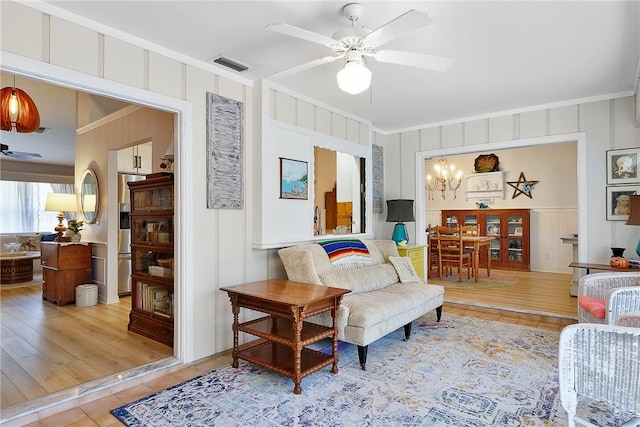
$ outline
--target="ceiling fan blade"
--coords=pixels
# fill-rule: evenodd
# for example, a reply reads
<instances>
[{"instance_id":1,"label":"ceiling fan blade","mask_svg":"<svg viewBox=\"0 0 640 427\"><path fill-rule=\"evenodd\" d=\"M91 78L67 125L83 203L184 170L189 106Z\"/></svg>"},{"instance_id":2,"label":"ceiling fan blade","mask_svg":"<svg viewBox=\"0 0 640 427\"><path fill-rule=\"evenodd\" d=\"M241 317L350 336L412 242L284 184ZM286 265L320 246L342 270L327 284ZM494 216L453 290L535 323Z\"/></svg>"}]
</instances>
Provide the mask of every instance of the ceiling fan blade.
<instances>
[{"instance_id":1,"label":"ceiling fan blade","mask_svg":"<svg viewBox=\"0 0 640 427\"><path fill-rule=\"evenodd\" d=\"M426 13L412 9L373 31L364 38L365 43L374 47L382 45L396 38L430 24L434 22L430 16Z\"/></svg>"},{"instance_id":2,"label":"ceiling fan blade","mask_svg":"<svg viewBox=\"0 0 640 427\"><path fill-rule=\"evenodd\" d=\"M283 23L267 24L266 29L283 34L323 45L329 47L339 44L339 42L329 37Z\"/></svg>"},{"instance_id":3,"label":"ceiling fan blade","mask_svg":"<svg viewBox=\"0 0 640 427\"><path fill-rule=\"evenodd\" d=\"M339 55L333 57L329 56L321 58L286 69L267 76L265 77L272 79L278 79L286 77L306 70L314 67L333 62L336 60L344 57L344 55Z\"/></svg>"},{"instance_id":4,"label":"ceiling fan blade","mask_svg":"<svg viewBox=\"0 0 640 427\"><path fill-rule=\"evenodd\" d=\"M391 50L382 50L377 52L373 55L375 60L382 62L398 64L444 72L448 70L453 65L453 59L431 55Z\"/></svg>"},{"instance_id":5,"label":"ceiling fan blade","mask_svg":"<svg viewBox=\"0 0 640 427\"><path fill-rule=\"evenodd\" d=\"M10 157L19 158L30 158L35 157L39 158L43 157L40 154L36 153L23 152L9 151L3 151L2 153Z\"/></svg>"}]
</instances>

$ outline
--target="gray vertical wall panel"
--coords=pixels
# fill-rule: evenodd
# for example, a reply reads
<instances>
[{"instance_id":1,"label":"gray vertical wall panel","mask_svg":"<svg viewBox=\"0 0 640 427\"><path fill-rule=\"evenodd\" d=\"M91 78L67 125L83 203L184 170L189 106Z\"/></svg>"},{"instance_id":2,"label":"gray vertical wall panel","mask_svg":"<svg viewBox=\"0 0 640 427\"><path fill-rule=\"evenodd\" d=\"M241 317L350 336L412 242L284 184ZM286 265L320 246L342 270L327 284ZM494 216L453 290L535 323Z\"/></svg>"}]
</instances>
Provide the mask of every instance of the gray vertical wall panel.
<instances>
[{"instance_id":1,"label":"gray vertical wall panel","mask_svg":"<svg viewBox=\"0 0 640 427\"><path fill-rule=\"evenodd\" d=\"M243 209L243 203L243 108L243 103L207 92L207 207L217 209L225 208L230 209Z\"/></svg>"},{"instance_id":2,"label":"gray vertical wall panel","mask_svg":"<svg viewBox=\"0 0 640 427\"><path fill-rule=\"evenodd\" d=\"M372 189L373 193L373 213L383 213L384 209L384 164L383 147L378 145L372 145L372 161L373 185Z\"/></svg>"}]
</instances>

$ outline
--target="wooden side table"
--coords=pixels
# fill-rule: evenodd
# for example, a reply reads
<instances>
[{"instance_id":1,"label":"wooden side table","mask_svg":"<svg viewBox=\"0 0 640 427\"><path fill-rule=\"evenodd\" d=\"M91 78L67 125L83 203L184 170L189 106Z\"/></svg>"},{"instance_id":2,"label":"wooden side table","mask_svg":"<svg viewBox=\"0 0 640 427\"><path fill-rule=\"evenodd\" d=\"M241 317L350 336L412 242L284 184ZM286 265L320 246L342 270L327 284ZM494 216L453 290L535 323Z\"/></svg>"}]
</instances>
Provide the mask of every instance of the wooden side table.
<instances>
[{"instance_id":1,"label":"wooden side table","mask_svg":"<svg viewBox=\"0 0 640 427\"><path fill-rule=\"evenodd\" d=\"M75 301L75 287L81 284L91 283L91 271L92 248L91 243L69 243L41 242L41 263L43 270L42 298L60 306Z\"/></svg>"},{"instance_id":2,"label":"wooden side table","mask_svg":"<svg viewBox=\"0 0 640 427\"><path fill-rule=\"evenodd\" d=\"M626 268L624 269L612 267L610 264L583 263L576 262L569 263L569 267L578 268L582 268L586 269L586 274L590 274L590 270L592 269L596 270L609 271L630 272L634 272L635 269Z\"/></svg>"},{"instance_id":3,"label":"wooden side table","mask_svg":"<svg viewBox=\"0 0 640 427\"><path fill-rule=\"evenodd\" d=\"M279 373L294 380L294 394L301 394L302 390L300 384L302 378L332 363L331 373L338 373L337 323L336 318L341 299L349 290L276 279L262 281L222 288L230 297L234 317L233 324L233 367L238 368L238 359L242 359L254 364ZM333 327L327 327L303 321L305 318L327 311L331 311ZM238 318L241 307L269 314L269 316L239 324ZM332 338L332 354L330 355L304 347L328 337ZM238 331L240 331L262 338L267 341L260 340L239 351Z\"/></svg>"},{"instance_id":4,"label":"wooden side table","mask_svg":"<svg viewBox=\"0 0 640 427\"><path fill-rule=\"evenodd\" d=\"M398 246L397 249L400 256L406 257L410 258L415 269L418 275L423 279L425 278L424 271L424 251L425 245L420 245L418 246Z\"/></svg>"}]
</instances>

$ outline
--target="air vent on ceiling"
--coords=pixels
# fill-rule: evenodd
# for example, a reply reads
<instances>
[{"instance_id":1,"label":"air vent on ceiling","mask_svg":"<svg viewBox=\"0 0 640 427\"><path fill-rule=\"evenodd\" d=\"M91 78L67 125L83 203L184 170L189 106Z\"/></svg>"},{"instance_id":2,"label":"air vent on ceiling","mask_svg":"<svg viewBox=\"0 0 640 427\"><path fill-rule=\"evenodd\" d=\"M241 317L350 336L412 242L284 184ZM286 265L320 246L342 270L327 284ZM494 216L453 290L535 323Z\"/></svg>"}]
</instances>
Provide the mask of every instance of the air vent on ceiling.
<instances>
[{"instance_id":1,"label":"air vent on ceiling","mask_svg":"<svg viewBox=\"0 0 640 427\"><path fill-rule=\"evenodd\" d=\"M51 132L52 128L40 127L34 132L41 134L47 134Z\"/></svg>"},{"instance_id":2,"label":"air vent on ceiling","mask_svg":"<svg viewBox=\"0 0 640 427\"><path fill-rule=\"evenodd\" d=\"M235 71L242 72L248 70L250 67L237 61L238 60L231 59L222 55L217 56L212 62L234 70Z\"/></svg>"}]
</instances>

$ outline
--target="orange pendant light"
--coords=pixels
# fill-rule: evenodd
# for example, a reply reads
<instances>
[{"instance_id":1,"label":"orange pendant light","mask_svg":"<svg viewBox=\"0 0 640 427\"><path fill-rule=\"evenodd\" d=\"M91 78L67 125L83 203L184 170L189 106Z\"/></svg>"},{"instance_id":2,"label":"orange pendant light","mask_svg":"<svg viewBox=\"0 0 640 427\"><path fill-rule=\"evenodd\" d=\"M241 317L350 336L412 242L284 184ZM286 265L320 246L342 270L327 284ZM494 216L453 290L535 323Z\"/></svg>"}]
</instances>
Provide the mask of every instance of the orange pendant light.
<instances>
[{"instance_id":1,"label":"orange pendant light","mask_svg":"<svg viewBox=\"0 0 640 427\"><path fill-rule=\"evenodd\" d=\"M1 130L25 133L35 132L40 126L40 118L38 110L34 102L25 91L15 87L6 87L1 89L0 97L1 105L0 114Z\"/></svg>"}]
</instances>

